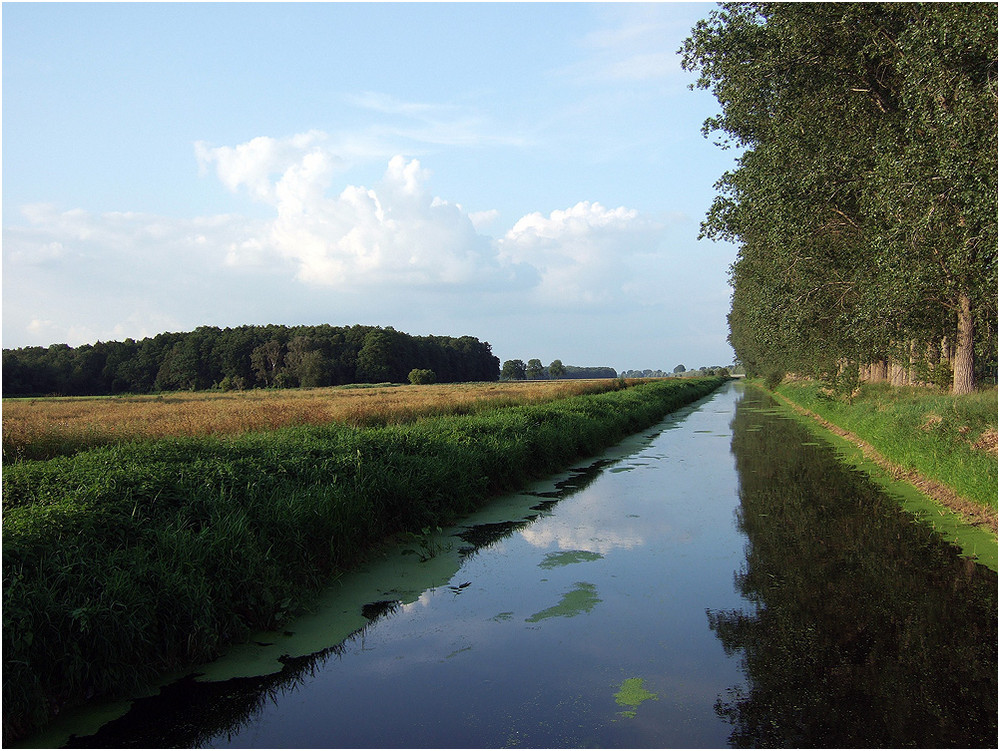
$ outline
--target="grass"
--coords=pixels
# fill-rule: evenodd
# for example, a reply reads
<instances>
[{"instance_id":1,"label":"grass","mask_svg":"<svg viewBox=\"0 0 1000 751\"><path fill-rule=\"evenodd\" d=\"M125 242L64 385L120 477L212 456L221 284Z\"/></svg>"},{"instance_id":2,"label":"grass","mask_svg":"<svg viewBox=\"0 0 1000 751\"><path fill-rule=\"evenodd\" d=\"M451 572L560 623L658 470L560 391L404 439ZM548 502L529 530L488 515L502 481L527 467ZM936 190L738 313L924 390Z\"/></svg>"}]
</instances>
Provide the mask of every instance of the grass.
<instances>
[{"instance_id":1,"label":"grass","mask_svg":"<svg viewBox=\"0 0 1000 751\"><path fill-rule=\"evenodd\" d=\"M995 514L997 510L997 432L998 400L996 387L967 395L955 396L930 388L890 386L886 384L864 384L850 402L828 396L814 383L800 381L782 384L778 389L779 393L834 424L856 435L893 463L948 486L958 494Z\"/></svg>"},{"instance_id":2,"label":"grass","mask_svg":"<svg viewBox=\"0 0 1000 751\"><path fill-rule=\"evenodd\" d=\"M662 380L606 392L518 406L480 406L471 412L361 428L336 421L264 431L115 442L44 461L23 460L5 464L3 476L3 734L5 743L46 723L55 711L90 697L140 688L160 674L210 659L224 646L261 629L274 628L340 571L355 565L387 538L453 521L495 495L564 467L662 419L665 414L714 390L724 378Z\"/></svg>"},{"instance_id":3,"label":"grass","mask_svg":"<svg viewBox=\"0 0 1000 751\"><path fill-rule=\"evenodd\" d=\"M337 422L359 427L407 422L427 416L464 413L517 404L539 403L586 393L597 393L617 388L617 381L605 379L420 385L381 384L373 387L339 387L308 389L258 390L239 392L178 392L153 396L8 399L3 401L2 449L4 462L26 459L46 459L106 445L179 436L239 435L248 432L303 425L320 425Z\"/></svg>"}]
</instances>

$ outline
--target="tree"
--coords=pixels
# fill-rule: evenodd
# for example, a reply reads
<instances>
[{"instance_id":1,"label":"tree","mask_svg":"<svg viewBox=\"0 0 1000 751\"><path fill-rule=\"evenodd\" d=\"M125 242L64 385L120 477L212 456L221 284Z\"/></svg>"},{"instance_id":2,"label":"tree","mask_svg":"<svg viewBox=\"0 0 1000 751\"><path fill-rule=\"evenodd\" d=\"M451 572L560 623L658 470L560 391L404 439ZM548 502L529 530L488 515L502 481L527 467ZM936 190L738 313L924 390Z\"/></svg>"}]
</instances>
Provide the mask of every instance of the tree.
<instances>
[{"instance_id":1,"label":"tree","mask_svg":"<svg viewBox=\"0 0 1000 751\"><path fill-rule=\"evenodd\" d=\"M393 353L393 343L391 333L385 330L376 329L371 331L365 336L363 345L358 353L356 376L358 382L366 383L380 383L392 381L394 360Z\"/></svg>"},{"instance_id":2,"label":"tree","mask_svg":"<svg viewBox=\"0 0 1000 751\"><path fill-rule=\"evenodd\" d=\"M732 270L733 304L730 316L730 342L750 373L776 367L836 378L843 369L888 360L909 371L917 348L939 361L942 338L955 349L953 391L960 394L973 388L977 353L995 372L997 275L996 187L997 119L997 8L993 4L728 3L696 26L682 49L684 68L700 72L697 86L713 91L723 112L705 122L704 133L722 133L723 144L744 149L735 169L720 177L717 197L703 225L702 236L737 241L741 248Z\"/></svg>"},{"instance_id":3,"label":"tree","mask_svg":"<svg viewBox=\"0 0 1000 751\"><path fill-rule=\"evenodd\" d=\"M502 380L526 380L526 366L524 362L520 360L509 360L504 362L501 373Z\"/></svg>"},{"instance_id":4,"label":"tree","mask_svg":"<svg viewBox=\"0 0 1000 751\"><path fill-rule=\"evenodd\" d=\"M292 338L288 343L285 358L286 370L299 386L306 387L318 387L331 385L331 368L329 360L323 350L322 342L312 337L300 334Z\"/></svg>"},{"instance_id":5,"label":"tree","mask_svg":"<svg viewBox=\"0 0 1000 751\"><path fill-rule=\"evenodd\" d=\"M277 379L282 371L284 365L285 345L277 339L273 339L255 348L251 354L251 362L259 381L265 386L276 386Z\"/></svg>"},{"instance_id":6,"label":"tree","mask_svg":"<svg viewBox=\"0 0 1000 751\"><path fill-rule=\"evenodd\" d=\"M686 368L684 364L679 364L673 369L673 373L677 374L678 373L682 373L686 372Z\"/></svg>"},{"instance_id":7,"label":"tree","mask_svg":"<svg viewBox=\"0 0 1000 751\"><path fill-rule=\"evenodd\" d=\"M434 371L427 369L421 369L413 368L408 375L408 379L411 384L416 385L432 384L436 382L436 377Z\"/></svg>"},{"instance_id":8,"label":"tree","mask_svg":"<svg viewBox=\"0 0 1000 751\"><path fill-rule=\"evenodd\" d=\"M539 359L529 359L529 360L526 366L526 377L529 379L536 379L541 378L544 374L544 369Z\"/></svg>"},{"instance_id":9,"label":"tree","mask_svg":"<svg viewBox=\"0 0 1000 751\"><path fill-rule=\"evenodd\" d=\"M565 368L561 360L557 359L549 364L548 371L551 378L561 378L566 372Z\"/></svg>"}]
</instances>

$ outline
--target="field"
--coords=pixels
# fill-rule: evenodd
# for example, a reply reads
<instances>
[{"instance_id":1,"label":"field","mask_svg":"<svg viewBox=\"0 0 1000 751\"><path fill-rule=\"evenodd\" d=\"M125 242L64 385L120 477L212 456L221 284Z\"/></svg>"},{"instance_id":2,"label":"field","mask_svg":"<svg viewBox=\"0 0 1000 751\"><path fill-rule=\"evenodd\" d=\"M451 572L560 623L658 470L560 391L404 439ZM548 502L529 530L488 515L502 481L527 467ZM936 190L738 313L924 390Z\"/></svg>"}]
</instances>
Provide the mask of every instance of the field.
<instances>
[{"instance_id":1,"label":"field","mask_svg":"<svg viewBox=\"0 0 1000 751\"><path fill-rule=\"evenodd\" d=\"M3 400L2 460L45 459L99 446L122 442L184 436L234 435L293 426L322 425L335 422L361 427L410 422L421 417L470 413L495 407L546 402L579 394L604 392L620 386L616 380L566 380L420 385L395 385L216 392L178 392L152 396L84 397Z\"/></svg>"}]
</instances>

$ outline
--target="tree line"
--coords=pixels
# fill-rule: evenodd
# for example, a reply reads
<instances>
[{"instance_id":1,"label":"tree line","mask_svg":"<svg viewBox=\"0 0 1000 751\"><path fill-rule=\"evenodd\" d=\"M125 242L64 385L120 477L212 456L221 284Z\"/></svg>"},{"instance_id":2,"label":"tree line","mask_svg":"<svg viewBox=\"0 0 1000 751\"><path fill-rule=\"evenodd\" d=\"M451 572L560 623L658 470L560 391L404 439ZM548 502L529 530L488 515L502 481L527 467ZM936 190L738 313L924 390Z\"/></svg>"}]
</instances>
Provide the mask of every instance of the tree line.
<instances>
[{"instance_id":1,"label":"tree line","mask_svg":"<svg viewBox=\"0 0 1000 751\"><path fill-rule=\"evenodd\" d=\"M620 376L624 378L655 378L678 377L731 376L730 368L723 366L702 366L696 369L687 369L683 364L679 364L670 372L657 369L631 370L622 371Z\"/></svg>"},{"instance_id":2,"label":"tree line","mask_svg":"<svg viewBox=\"0 0 1000 751\"><path fill-rule=\"evenodd\" d=\"M560 379L588 379L615 378L619 375L614 369L606 366L587 367L564 365L560 359L553 360L548 366L543 366L540 360L532 357L527 363L518 359L504 361L500 376L502 380L537 380Z\"/></svg>"},{"instance_id":3,"label":"tree line","mask_svg":"<svg viewBox=\"0 0 1000 751\"><path fill-rule=\"evenodd\" d=\"M734 167L716 182L718 194L702 227L702 236L736 241L740 250L731 271L730 343L749 374L798 372L848 386L861 379L940 384L966 394L981 380L995 380L997 369L997 5L993 3L726 3L695 27L680 51L685 69L699 74L696 86L714 93L722 112L704 122L703 133L720 137L719 146L743 149Z\"/></svg>"},{"instance_id":4,"label":"tree line","mask_svg":"<svg viewBox=\"0 0 1000 751\"><path fill-rule=\"evenodd\" d=\"M430 371L437 382L496 381L499 377L499 359L492 354L490 344L472 337L412 336L389 327L317 325L292 327L271 325L224 328L205 326L183 333L164 333L137 341L132 339L70 347L65 344L2 350L3 396L45 395L102 395L182 390L333 386L351 383L405 382L413 369Z\"/></svg>"}]
</instances>

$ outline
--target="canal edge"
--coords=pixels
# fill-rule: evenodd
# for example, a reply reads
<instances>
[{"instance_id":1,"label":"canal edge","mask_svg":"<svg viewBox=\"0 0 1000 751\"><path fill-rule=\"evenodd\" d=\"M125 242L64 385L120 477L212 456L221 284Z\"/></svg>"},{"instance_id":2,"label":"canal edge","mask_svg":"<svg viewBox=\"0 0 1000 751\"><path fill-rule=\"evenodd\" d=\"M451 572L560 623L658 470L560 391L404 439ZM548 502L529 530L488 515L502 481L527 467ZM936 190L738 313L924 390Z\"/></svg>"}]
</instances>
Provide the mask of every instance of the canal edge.
<instances>
[{"instance_id":1,"label":"canal edge","mask_svg":"<svg viewBox=\"0 0 1000 751\"><path fill-rule=\"evenodd\" d=\"M988 538L993 547L988 556L983 556L975 546L970 547L960 534L948 534L937 525L933 525L942 536L962 548L964 553L994 571L998 571L997 535L998 525L997 515L965 498L946 485L931 479L913 470L909 470L889 460L863 439L802 406L782 394L768 391L770 395L801 417L806 418L817 428L848 444L852 449L860 454L862 461L851 462L881 485L887 486L886 479L905 485L912 492L923 498L927 504L937 508L941 515L950 514L958 531L980 538ZM881 477L869 470L873 464L887 477Z\"/></svg>"}]
</instances>

